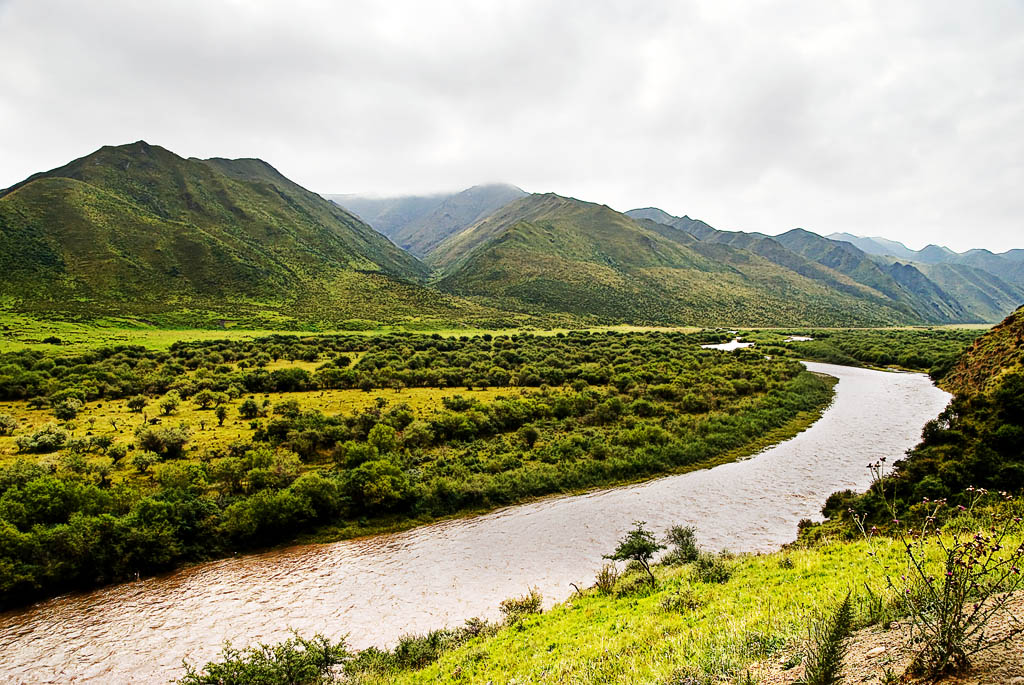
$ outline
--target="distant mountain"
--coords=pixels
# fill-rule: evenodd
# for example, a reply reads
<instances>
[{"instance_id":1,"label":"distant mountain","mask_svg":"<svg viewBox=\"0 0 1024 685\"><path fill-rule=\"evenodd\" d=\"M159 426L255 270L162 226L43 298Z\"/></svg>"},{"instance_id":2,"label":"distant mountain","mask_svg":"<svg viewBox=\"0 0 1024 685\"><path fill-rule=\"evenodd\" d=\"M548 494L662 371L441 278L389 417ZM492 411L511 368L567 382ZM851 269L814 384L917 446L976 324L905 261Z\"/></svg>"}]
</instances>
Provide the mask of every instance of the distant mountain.
<instances>
[{"instance_id":1,"label":"distant mountain","mask_svg":"<svg viewBox=\"0 0 1024 685\"><path fill-rule=\"evenodd\" d=\"M849 242L869 255L892 256L905 260L914 260L917 256L917 252L907 247L902 243L881 237L861 237L846 233L834 233L824 237L832 240Z\"/></svg>"},{"instance_id":2,"label":"distant mountain","mask_svg":"<svg viewBox=\"0 0 1024 685\"><path fill-rule=\"evenodd\" d=\"M747 324L880 324L907 321L912 316L895 308L846 294L744 249L697 240L691 233L642 217L635 219L605 206L550 194L528 196L503 207L492 215L440 243L425 260L439 271L438 287L448 292L475 298L494 306L537 312L565 312L612 321L658 324L738 325Z\"/></svg>"},{"instance_id":3,"label":"distant mountain","mask_svg":"<svg viewBox=\"0 0 1024 685\"><path fill-rule=\"evenodd\" d=\"M142 142L102 149L51 171L37 174L0 193L0 296L17 307L51 313L163 315L185 318L295 317L305 321L339 321L355 317L384 320L425 315L456 316L466 306L422 286L430 270L344 209L295 184L260 159L185 159L163 148Z\"/></svg>"},{"instance_id":4,"label":"distant mountain","mask_svg":"<svg viewBox=\"0 0 1024 685\"><path fill-rule=\"evenodd\" d=\"M866 238L846 233L833 233L828 238L851 243L865 252L872 255L892 257L917 264L953 264L964 265L984 270L1013 286L1024 289L1024 249L1015 249L1002 253L995 253L982 249L973 249L963 253L957 253L943 246L931 244L919 251L911 250L901 243L877 237Z\"/></svg>"},{"instance_id":5,"label":"distant mountain","mask_svg":"<svg viewBox=\"0 0 1024 685\"><path fill-rule=\"evenodd\" d=\"M983 321L996 321L1024 303L1024 288L1010 284L986 270L964 264L945 263L931 265L919 264L918 268L932 281L962 304L964 308L975 314Z\"/></svg>"},{"instance_id":6,"label":"distant mountain","mask_svg":"<svg viewBox=\"0 0 1024 685\"><path fill-rule=\"evenodd\" d=\"M329 199L359 216L402 248L421 258L448 237L488 216L503 206L526 195L520 188L505 184L489 184L475 186L454 194L382 198L354 195L327 195Z\"/></svg>"},{"instance_id":7,"label":"distant mountain","mask_svg":"<svg viewBox=\"0 0 1024 685\"><path fill-rule=\"evenodd\" d=\"M725 244L751 251L777 264L839 292L898 311L909 320L931 323L947 323L991 320L967 309L914 266L876 262L874 258L849 242L829 239L802 229L795 229L777 236L734 231L721 231L687 217L677 218L655 209L646 208L627 212L632 217L657 217L666 224L685 230L690 226L696 226L701 242Z\"/></svg>"}]
</instances>

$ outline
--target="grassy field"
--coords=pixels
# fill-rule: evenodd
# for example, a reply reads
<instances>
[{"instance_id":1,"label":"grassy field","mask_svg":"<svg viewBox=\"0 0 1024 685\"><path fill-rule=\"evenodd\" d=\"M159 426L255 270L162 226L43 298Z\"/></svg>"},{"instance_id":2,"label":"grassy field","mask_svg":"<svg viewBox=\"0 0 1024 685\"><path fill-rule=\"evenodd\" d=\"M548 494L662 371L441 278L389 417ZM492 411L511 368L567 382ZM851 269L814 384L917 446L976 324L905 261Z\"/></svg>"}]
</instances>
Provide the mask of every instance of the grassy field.
<instances>
[{"instance_id":1,"label":"grassy field","mask_svg":"<svg viewBox=\"0 0 1024 685\"><path fill-rule=\"evenodd\" d=\"M32 317L20 313L0 311L0 353L27 349L50 350L65 348L78 349L89 347L125 345L139 345L152 349L166 349L176 342L210 340L247 340L274 335L292 335L305 336L337 333L379 335L394 332L436 333L446 337L489 334L494 335L513 335L528 332L535 335L553 335L570 332L571 328L550 328L546 329L520 328L488 329L453 327L433 322L419 322L393 326L374 326L361 330L276 330L229 327L209 329L195 328L163 328L150 325L138 319L126 318L93 319L81 322L50 320ZM663 327L621 325L617 326L598 326L585 329L594 332L637 332L664 331L692 333L702 330L698 327ZM44 341L49 338L59 338L59 346Z\"/></svg>"},{"instance_id":2,"label":"grassy field","mask_svg":"<svg viewBox=\"0 0 1024 685\"><path fill-rule=\"evenodd\" d=\"M109 400L87 403L73 423L75 435L109 435L116 439L130 438L134 430L145 422L145 418L160 418L163 423L174 425L185 422L194 432L190 447L198 454L212 448L222 448L241 440L251 440L254 432L249 421L239 418L233 405L228 419L220 427L212 409L201 409L192 402L186 401L170 416L161 416L155 405L146 408L143 413L132 412L126 405L127 400ZM442 398L458 394L464 397L481 401L491 401L500 396L511 397L522 395L524 388L506 388L456 391L439 388L408 388L400 391L380 390L373 392L352 389L291 393L266 393L253 396L262 401L269 400L272 405L289 400L295 400L302 410L317 410L330 414L352 413L375 405L379 398L406 403L421 417L442 408ZM25 433L55 420L49 408L35 409L26 402L0 402L0 412L9 413L18 420L20 430ZM0 463L9 462L17 458L14 436L0 436ZM268 366L268 371L277 368L308 368L316 364L279 363Z\"/></svg>"},{"instance_id":3,"label":"grassy field","mask_svg":"<svg viewBox=\"0 0 1024 685\"><path fill-rule=\"evenodd\" d=\"M278 330L242 328L231 326L210 329L194 328L167 328L154 326L142 320L130 318L103 318L79 322L48 320L13 312L0 310L0 353L28 349L51 350L63 348L77 349L89 347L124 345L139 345L153 349L166 349L176 342L203 340L249 340L274 334L305 336L336 333L379 335L394 332L436 333L446 337L489 334L494 335L512 335L529 332L534 335L553 335L570 332L571 328L515 328L489 329L453 327L436 322L423 321L391 326L370 325L360 330ZM592 332L650 332L654 331L692 333L707 329L695 326L681 326L671 327L618 325L614 326L596 326L583 329ZM983 331L992 327L988 324L963 324L959 325L924 327L904 326L900 327L856 329L814 327L813 330L837 331L848 330L968 330ZM809 332L813 329L757 327L740 329L739 333L756 332L776 333ZM60 347L44 342L47 338L59 338Z\"/></svg>"},{"instance_id":4,"label":"grassy field","mask_svg":"<svg viewBox=\"0 0 1024 685\"><path fill-rule=\"evenodd\" d=\"M813 610L829 608L849 591L875 580L863 544L826 546L820 549L741 557L726 562L733 572L727 583L702 583L694 578L692 567L656 568L657 587L619 596L602 594L593 590L562 603L543 615L527 617L519 626L504 629L492 638L474 640L421 671L385 673L366 682L381 683L485 683L682 683L686 677L703 678L713 675L736 677L751 661L794 651L805 630L806 619ZM688 606L665 608L674 597L683 597Z\"/></svg>"},{"instance_id":5,"label":"grassy field","mask_svg":"<svg viewBox=\"0 0 1024 685\"><path fill-rule=\"evenodd\" d=\"M768 554L717 557L721 575L716 579L700 573L696 564L653 566L656 584L637 582L642 576L635 572L620 576L611 592L592 587L541 614L532 614L447 651L442 647L439 659L421 668L407 662L416 653L408 648L399 661L365 659L354 671L352 681L367 685L389 683L491 683L495 685L530 683L646 683L671 684L755 683L750 671L760 664L781 664L784 671L801 664L810 622L831 611L849 593L853 602L855 628L872 625L884 635L877 642L892 645L899 637L885 638L891 620L900 618L900 608L887 586L887 575L900 587L899 575L906 570L906 558L899 544L884 538L869 542L829 543L806 549L790 549ZM893 657L888 653L873 661L880 682ZM1022 542L1019 533L1003 541L1010 551ZM938 557L931 553L927 567L938 569ZM581 588L592 584L581 578Z\"/></svg>"}]
</instances>

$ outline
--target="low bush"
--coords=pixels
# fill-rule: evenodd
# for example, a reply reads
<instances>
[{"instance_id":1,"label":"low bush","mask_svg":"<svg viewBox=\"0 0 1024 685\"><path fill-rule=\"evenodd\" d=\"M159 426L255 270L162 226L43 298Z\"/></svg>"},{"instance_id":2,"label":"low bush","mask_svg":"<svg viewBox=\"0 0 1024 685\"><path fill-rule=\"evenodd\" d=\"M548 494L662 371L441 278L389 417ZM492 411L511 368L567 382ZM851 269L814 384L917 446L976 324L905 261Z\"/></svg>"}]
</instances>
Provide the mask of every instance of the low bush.
<instances>
[{"instance_id":1,"label":"low bush","mask_svg":"<svg viewBox=\"0 0 1024 685\"><path fill-rule=\"evenodd\" d=\"M698 557L694 564L694 575L700 582L707 583L725 583L731 578L732 572L731 568L720 555L708 553L701 553Z\"/></svg>"},{"instance_id":2,"label":"low bush","mask_svg":"<svg viewBox=\"0 0 1024 685\"><path fill-rule=\"evenodd\" d=\"M248 683L258 683L262 685L291 685L299 683L313 685L334 681L333 668L343 663L350 655L343 639L335 644L319 634L308 640L296 635L292 638L276 645L260 644L240 651L226 644L221 653L219 661L208 663L199 671L185 661L186 675L178 681L182 685L220 685Z\"/></svg>"},{"instance_id":3,"label":"low bush","mask_svg":"<svg viewBox=\"0 0 1024 685\"><path fill-rule=\"evenodd\" d=\"M508 598L499 603L499 610L503 616L506 623L513 624L518 622L527 615L541 613L543 597L536 588L532 588L524 596Z\"/></svg>"}]
</instances>

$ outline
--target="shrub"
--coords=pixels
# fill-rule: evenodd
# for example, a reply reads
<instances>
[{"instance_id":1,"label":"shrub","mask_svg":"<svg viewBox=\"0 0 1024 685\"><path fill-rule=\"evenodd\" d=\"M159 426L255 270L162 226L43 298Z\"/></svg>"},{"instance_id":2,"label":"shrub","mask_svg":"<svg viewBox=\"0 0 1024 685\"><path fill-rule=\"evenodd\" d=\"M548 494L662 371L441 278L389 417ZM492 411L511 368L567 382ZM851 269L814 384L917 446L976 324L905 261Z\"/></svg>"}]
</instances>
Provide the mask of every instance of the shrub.
<instances>
[{"instance_id":1,"label":"shrub","mask_svg":"<svg viewBox=\"0 0 1024 685\"><path fill-rule=\"evenodd\" d=\"M273 415L280 415L292 419L298 417L301 412L301 408L297 400L291 399L275 404L273 407Z\"/></svg>"},{"instance_id":2,"label":"shrub","mask_svg":"<svg viewBox=\"0 0 1024 685\"><path fill-rule=\"evenodd\" d=\"M539 438L539 432L534 426L523 426L517 430L517 436L522 444L528 449L532 449Z\"/></svg>"},{"instance_id":3,"label":"shrub","mask_svg":"<svg viewBox=\"0 0 1024 685\"><path fill-rule=\"evenodd\" d=\"M616 586L615 593L617 597L627 597L637 595L648 595L655 590L655 582L646 574L638 573L640 574L624 574L620 578Z\"/></svg>"},{"instance_id":4,"label":"shrub","mask_svg":"<svg viewBox=\"0 0 1024 685\"><path fill-rule=\"evenodd\" d=\"M50 423L28 435L19 436L16 440L16 444L19 450L25 452L45 453L59 450L67 441L69 436L67 432L58 427L56 423Z\"/></svg>"},{"instance_id":5,"label":"shrub","mask_svg":"<svg viewBox=\"0 0 1024 685\"><path fill-rule=\"evenodd\" d=\"M379 454L387 454L396 452L398 449L398 443L397 434L394 428L387 424L379 423L368 432L367 443L376 449Z\"/></svg>"},{"instance_id":6,"label":"shrub","mask_svg":"<svg viewBox=\"0 0 1024 685\"><path fill-rule=\"evenodd\" d=\"M169 427L150 426L140 427L136 432L137 443L141 449L155 453L164 458L177 458L181 456L185 445L191 440L191 433L186 424L175 427Z\"/></svg>"},{"instance_id":7,"label":"shrub","mask_svg":"<svg viewBox=\"0 0 1024 685\"><path fill-rule=\"evenodd\" d=\"M207 663L199 672L191 664L185 663L186 675L178 682L182 685L222 685L228 683L258 683L262 685L288 685L299 683L314 685L334 681L332 669L350 657L343 640L333 643L319 634L308 640L296 635L292 638L276 645L261 644L239 651L226 644L220 655L220 661Z\"/></svg>"},{"instance_id":8,"label":"shrub","mask_svg":"<svg viewBox=\"0 0 1024 685\"><path fill-rule=\"evenodd\" d=\"M679 613L683 613L696 610L702 606L704 602L701 600L689 585L683 585L675 591L666 595L660 603L660 607L663 611Z\"/></svg>"},{"instance_id":9,"label":"shrub","mask_svg":"<svg viewBox=\"0 0 1024 685\"><path fill-rule=\"evenodd\" d=\"M83 405L81 401L73 397L69 397L53 403L53 408L54 416L61 421L69 421L76 418Z\"/></svg>"},{"instance_id":10,"label":"shrub","mask_svg":"<svg viewBox=\"0 0 1024 685\"><path fill-rule=\"evenodd\" d=\"M17 427L17 420L9 414L3 413L0 416L0 436L4 436L12 434Z\"/></svg>"},{"instance_id":11,"label":"shrub","mask_svg":"<svg viewBox=\"0 0 1024 685\"><path fill-rule=\"evenodd\" d=\"M204 389L195 394L192 399L200 409L207 409L217 401L217 394L208 389Z\"/></svg>"},{"instance_id":12,"label":"shrub","mask_svg":"<svg viewBox=\"0 0 1024 685\"><path fill-rule=\"evenodd\" d=\"M694 572L696 577L700 582L707 583L724 583L728 581L732 574L732 570L728 564L718 555L707 553L700 553L694 565Z\"/></svg>"},{"instance_id":13,"label":"shrub","mask_svg":"<svg viewBox=\"0 0 1024 685\"><path fill-rule=\"evenodd\" d=\"M144 407L148 405L148 399L143 395L137 395L130 398L126 401L126 407L131 411L137 413L141 412Z\"/></svg>"},{"instance_id":14,"label":"shrub","mask_svg":"<svg viewBox=\"0 0 1024 685\"><path fill-rule=\"evenodd\" d=\"M122 443L117 443L110 446L107 451L107 455L116 463L127 455L127 447Z\"/></svg>"},{"instance_id":15,"label":"shrub","mask_svg":"<svg viewBox=\"0 0 1024 685\"><path fill-rule=\"evenodd\" d=\"M662 564L671 565L689 563L697 560L700 553L699 547L696 543L695 528L691 526L673 526L667 531L665 543L669 550L662 560Z\"/></svg>"},{"instance_id":16,"label":"shrub","mask_svg":"<svg viewBox=\"0 0 1024 685\"><path fill-rule=\"evenodd\" d=\"M885 492L886 481L882 477L882 464L880 460L871 466L876 489L893 519L892 533L904 552L902 568L897 571L884 567L886 582L903 613L909 617L916 642L920 645L911 668L934 678L966 668L972 656L1000 643L986 635L986 628L992 619L1004 612L1013 592L1022 585L1020 566L1024 564L1024 542L1008 549L1002 545L1024 531L1020 517L1012 514L1013 498L1001 492L993 508L975 512L981 502L992 499L985 489L968 488L964 504L950 512L945 500L921 502L926 514L919 528L913 529L898 517L896 497ZM866 515L855 516L854 520L869 544L878 530L865 530ZM1024 632L1019 622L1011 634Z\"/></svg>"},{"instance_id":17,"label":"shrub","mask_svg":"<svg viewBox=\"0 0 1024 685\"><path fill-rule=\"evenodd\" d=\"M595 585L602 594L609 594L613 592L617 581L619 577L619 574L615 564L608 563L603 565L599 571L595 579Z\"/></svg>"},{"instance_id":18,"label":"shrub","mask_svg":"<svg viewBox=\"0 0 1024 685\"><path fill-rule=\"evenodd\" d=\"M172 390L167 392L161 400L159 405L164 415L169 415L177 409L181 402L181 397L177 391Z\"/></svg>"},{"instance_id":19,"label":"shrub","mask_svg":"<svg viewBox=\"0 0 1024 685\"><path fill-rule=\"evenodd\" d=\"M820 616L814 619L808 629L808 638L805 645L803 659L805 666L805 673L803 681L804 685L839 685L842 681L842 668L848 645L848 639L852 630L853 608L849 592L828 616Z\"/></svg>"},{"instance_id":20,"label":"shrub","mask_svg":"<svg viewBox=\"0 0 1024 685\"><path fill-rule=\"evenodd\" d=\"M524 617L531 614L541 614L543 597L536 588L531 588L528 593L522 596L508 598L502 601L499 605L499 609L504 618L505 622L509 624L514 624L518 622Z\"/></svg>"},{"instance_id":21,"label":"shrub","mask_svg":"<svg viewBox=\"0 0 1024 685\"><path fill-rule=\"evenodd\" d=\"M143 451L141 452L137 452L131 457L132 466L140 473L145 473L153 466L159 462L159 458L155 453L148 451Z\"/></svg>"},{"instance_id":22,"label":"shrub","mask_svg":"<svg viewBox=\"0 0 1024 685\"><path fill-rule=\"evenodd\" d=\"M251 420L259 416L261 412L259 404L252 398L248 398L242 402L239 407L239 413L242 418Z\"/></svg>"}]
</instances>

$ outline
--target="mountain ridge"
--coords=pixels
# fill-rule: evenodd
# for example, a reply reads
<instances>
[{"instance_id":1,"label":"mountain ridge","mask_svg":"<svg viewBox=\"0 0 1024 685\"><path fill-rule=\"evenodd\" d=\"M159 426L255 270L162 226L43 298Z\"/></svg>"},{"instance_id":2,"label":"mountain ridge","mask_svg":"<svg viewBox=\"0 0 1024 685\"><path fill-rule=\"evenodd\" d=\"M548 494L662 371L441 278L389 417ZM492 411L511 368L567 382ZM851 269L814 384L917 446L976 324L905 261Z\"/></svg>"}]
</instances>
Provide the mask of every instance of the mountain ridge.
<instances>
[{"instance_id":1,"label":"mountain ridge","mask_svg":"<svg viewBox=\"0 0 1024 685\"><path fill-rule=\"evenodd\" d=\"M349 212L292 182L263 160L185 159L159 146L140 141L125 145L104 147L53 170L37 173L0 193L0 295L6 303L26 311L73 316L121 314L203 322L242 319L261 326L370 319L384 322L436 316L457 321L469 316L501 316L505 314L447 296L424 286L430 270Z\"/></svg>"}]
</instances>

